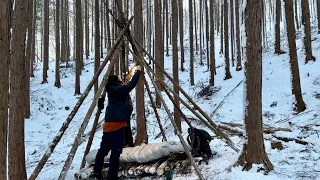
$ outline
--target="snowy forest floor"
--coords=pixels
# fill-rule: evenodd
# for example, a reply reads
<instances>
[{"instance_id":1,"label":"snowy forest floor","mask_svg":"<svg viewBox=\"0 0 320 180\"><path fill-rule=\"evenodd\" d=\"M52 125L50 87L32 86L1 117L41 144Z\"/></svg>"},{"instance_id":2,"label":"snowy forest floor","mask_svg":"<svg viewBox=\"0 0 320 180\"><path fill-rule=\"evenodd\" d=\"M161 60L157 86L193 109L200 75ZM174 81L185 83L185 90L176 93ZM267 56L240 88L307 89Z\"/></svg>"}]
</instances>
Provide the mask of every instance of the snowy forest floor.
<instances>
[{"instance_id":1,"label":"snowy forest floor","mask_svg":"<svg viewBox=\"0 0 320 180\"><path fill-rule=\"evenodd\" d=\"M262 95L263 115L263 127L290 128L293 132L276 132L275 135L283 137L297 138L309 142L308 146L292 142L282 142L284 150L271 149L271 141L276 139L270 134L264 134L266 151L275 169L267 175L257 171L258 167L254 167L250 172L242 171L242 167L231 167L237 160L240 154L235 152L220 139L215 139L210 143L212 150L218 153L214 158L210 160L209 165L200 165L203 174L209 179L236 179L240 180L257 179L320 179L320 143L319 139L320 129L320 35L315 35L312 42L314 55L318 61L304 64L304 51L301 39L297 39L297 48L303 97L307 106L306 113L296 116L292 110L293 97L291 93L291 76L288 53L279 56L272 54L273 50L269 50L263 54L263 91ZM74 96L75 67L72 61L70 68L61 68L61 89L54 87L54 72L55 62L51 61L49 65L48 76L48 84L41 84L42 76L42 66L40 62L35 70L35 78L31 78L31 118L25 121L25 132L26 162L28 177L33 170L51 142L77 101L80 96ZM231 67L232 79L224 81L224 58L219 55L220 38L216 37L216 56L217 74L215 78L215 86L218 91L209 97L197 97L198 93L209 84L209 72L206 65L205 53L203 56L205 65L200 67L200 56L195 54L195 86L190 86L189 77L188 40L185 45L186 71L179 73L180 85L212 118L218 125L222 122L243 123L243 83L233 91L216 113L212 114L213 111L230 91L244 79L244 71L235 72L235 67ZM92 101L93 95L92 90L83 104L39 176L40 180L48 180L57 179L69 152L84 117ZM149 137L149 143L161 142L161 136L156 138L160 131L153 111L146 94L146 107L147 129ZM81 91L83 91L92 78L94 66L92 57L85 61L86 66L81 75ZM79 170L86 142L82 142L76 154L67 179L73 179L73 174ZM167 137L171 140L179 141L178 137L174 136L173 129L165 111L161 109L160 114L163 124L166 128ZM92 149L98 149L102 135L101 129L95 134ZM172 75L172 56L165 57L165 70ZM196 173L184 176L174 174L174 179L197 179ZM241 149L243 142L243 137L231 136L232 141ZM195 127L207 129L213 136L212 132L196 121L192 121ZM187 136L187 124L182 122L183 136ZM93 121L94 115L87 128L86 133L90 131ZM192 115L186 108L182 108L187 117ZM134 134L136 123L134 117L132 123ZM163 93L166 102L170 102L169 98ZM168 103L171 111L173 111L173 105ZM133 90L132 96L134 102L135 96ZM103 120L104 114L102 114L100 120Z\"/></svg>"}]
</instances>

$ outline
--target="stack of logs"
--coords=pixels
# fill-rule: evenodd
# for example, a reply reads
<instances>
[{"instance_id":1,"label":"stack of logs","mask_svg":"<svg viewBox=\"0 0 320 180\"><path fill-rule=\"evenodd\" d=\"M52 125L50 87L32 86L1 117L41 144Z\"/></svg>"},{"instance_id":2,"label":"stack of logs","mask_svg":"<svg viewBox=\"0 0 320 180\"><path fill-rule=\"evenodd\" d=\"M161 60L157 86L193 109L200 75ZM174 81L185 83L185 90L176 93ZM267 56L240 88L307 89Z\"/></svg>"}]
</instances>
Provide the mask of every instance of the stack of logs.
<instances>
[{"instance_id":1,"label":"stack of logs","mask_svg":"<svg viewBox=\"0 0 320 180\"><path fill-rule=\"evenodd\" d=\"M173 154L168 157L164 158L151 162L142 164L134 163L121 163L119 167L119 175L120 179L126 179L130 178L139 179L147 176L153 178L163 176L165 172L165 167L168 166L171 168L173 174L187 174L191 172L192 166L190 161L185 153L179 154ZM82 169L81 172L75 174L75 179L80 180L89 180L87 176L92 172L92 165L86 168ZM106 177L108 169L108 164L105 164L103 171L103 176ZM195 160L197 163L203 159L200 157L196 157Z\"/></svg>"}]
</instances>

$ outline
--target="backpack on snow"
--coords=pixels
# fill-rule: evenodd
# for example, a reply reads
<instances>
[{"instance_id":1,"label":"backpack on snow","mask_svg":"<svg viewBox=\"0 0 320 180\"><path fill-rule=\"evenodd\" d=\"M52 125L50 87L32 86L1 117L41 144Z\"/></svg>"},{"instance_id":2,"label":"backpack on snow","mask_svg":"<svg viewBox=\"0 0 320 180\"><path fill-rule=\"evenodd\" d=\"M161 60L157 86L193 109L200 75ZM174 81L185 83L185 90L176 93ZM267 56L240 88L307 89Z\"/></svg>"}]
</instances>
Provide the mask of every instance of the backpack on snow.
<instances>
[{"instance_id":1,"label":"backpack on snow","mask_svg":"<svg viewBox=\"0 0 320 180\"><path fill-rule=\"evenodd\" d=\"M208 161L212 156L213 155L209 144L211 140L211 138L210 134L206 131L202 129L192 128L188 128L188 134L187 141L191 147L192 154L196 156L203 157L203 161L205 161L208 165Z\"/></svg>"}]
</instances>

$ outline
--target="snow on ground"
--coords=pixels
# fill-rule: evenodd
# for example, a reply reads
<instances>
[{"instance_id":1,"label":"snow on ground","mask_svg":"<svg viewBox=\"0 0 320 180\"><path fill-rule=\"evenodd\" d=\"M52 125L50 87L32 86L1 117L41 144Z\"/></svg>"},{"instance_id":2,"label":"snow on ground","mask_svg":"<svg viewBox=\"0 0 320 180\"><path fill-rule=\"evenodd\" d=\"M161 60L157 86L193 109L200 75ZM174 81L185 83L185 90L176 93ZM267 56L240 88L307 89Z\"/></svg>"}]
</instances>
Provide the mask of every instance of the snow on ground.
<instances>
[{"instance_id":1,"label":"snow on ground","mask_svg":"<svg viewBox=\"0 0 320 180\"><path fill-rule=\"evenodd\" d=\"M281 179L320 179L320 145L319 141L320 121L319 113L320 109L320 35L315 35L312 43L314 55L318 61L305 64L301 40L297 40L300 73L303 97L307 106L306 113L296 116L292 110L292 102L289 59L288 54L278 56L273 54L271 50L263 55L263 120L264 126L290 128L293 132L277 132L276 136L298 138L311 143L307 145L303 145L292 142L282 142L284 150L271 149L270 140L276 140L270 135L264 135L266 151L275 169L267 175L257 172L258 167L254 166L250 172L242 171L241 167L231 167L237 160L240 154L234 151L218 138L210 142L211 148L218 153L207 165L199 165L203 173L208 179L234 179L245 180L262 179L266 180ZM50 62L48 84L41 84L42 78L42 64L38 65L35 72L35 78L31 79L31 118L26 120L25 125L26 160L28 177L33 170L67 117L80 96L74 96L75 71L74 66L70 68L61 68L61 89L54 87L54 62ZM183 88L198 104L217 123L224 122L243 123L243 83L238 87L225 101L219 110L213 115L212 112L230 91L243 80L243 71L236 72L235 67L231 67L232 79L224 81L224 59L219 54L219 38L216 38L216 56L217 74L215 78L215 86L221 89L208 99L200 98L195 95L204 87L208 85L209 79L209 73L206 66L200 66L199 55L195 55L195 86L190 86L189 79L189 54L185 53L186 61L186 71L179 73L180 84ZM39 176L40 180L50 180L57 179L87 110L92 101L93 93L91 92L83 104ZM161 142L161 138L155 138L160 132L152 109L148 101L146 109L149 143ZM73 179L73 174L79 170L86 143L85 141L79 147L68 175L68 179ZM93 61L90 57L81 76L81 91L83 92L93 75ZM173 133L173 128L165 111L161 108L160 113L163 125L170 140L179 140ZM100 129L95 135L92 149L98 149L101 139L102 133ZM171 75L172 69L171 56L165 58L165 68ZM175 175L174 179L198 179L194 173L186 176ZM230 138L241 150L242 146L242 138L234 136ZM187 126L184 121L182 125L184 138L187 136ZM212 135L212 132L195 121L193 124L197 127L207 129ZM184 106L183 110L187 116L193 116ZM88 133L91 129L93 117L85 132ZM169 109L173 111L173 104L168 103ZM169 102L169 98L163 93L165 101ZM134 117L131 125L136 126ZM186 42L186 53L189 47ZM202 61L206 62L205 54ZM100 120L103 120L104 114L102 114ZM135 99L134 92L132 92L133 99ZM278 103L271 107L271 103ZM149 100L146 92L146 99ZM66 110L67 105L70 109Z\"/></svg>"}]
</instances>

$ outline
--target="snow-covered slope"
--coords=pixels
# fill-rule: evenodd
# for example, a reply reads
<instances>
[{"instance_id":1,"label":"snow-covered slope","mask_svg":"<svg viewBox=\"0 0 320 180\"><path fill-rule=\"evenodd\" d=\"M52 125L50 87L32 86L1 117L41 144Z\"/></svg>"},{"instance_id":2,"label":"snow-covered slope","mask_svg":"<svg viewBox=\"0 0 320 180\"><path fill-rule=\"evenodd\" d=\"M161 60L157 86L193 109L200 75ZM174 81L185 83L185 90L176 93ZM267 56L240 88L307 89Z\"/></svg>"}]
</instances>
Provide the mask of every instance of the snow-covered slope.
<instances>
[{"instance_id":1,"label":"snow-covered slope","mask_svg":"<svg viewBox=\"0 0 320 180\"><path fill-rule=\"evenodd\" d=\"M292 110L292 102L289 59L289 55L285 54L278 56L268 52L263 55L263 120L264 126L290 128L293 132L276 132L277 136L300 138L305 141L310 142L309 145L303 145L292 142L283 142L284 149L280 151L275 149L271 149L271 140L276 140L270 135L265 135L265 145L267 153L275 168L268 176L256 172L257 166L248 172L242 171L241 167L230 167L236 162L239 155L219 139L212 140L211 149L219 153L210 161L209 165L199 165L203 173L209 179L305 179L320 179L320 145L319 141L320 125L320 119L319 115L320 107L320 35L315 35L312 43L314 55L318 60L305 65L301 39L297 43L301 82L304 101L307 105L306 113L296 116ZM54 137L78 100L78 96L74 96L75 68L61 68L61 82L62 86L59 90L54 85L54 62L50 62L48 84L41 84L42 64L38 65L35 72L35 78L31 79L31 118L25 121L26 162L28 175L32 172ZM212 112L231 90L235 88L243 79L243 71L236 72L235 67L231 67L232 79L224 81L224 59L218 54L220 39L216 38L216 55L217 75L215 79L215 86L222 88L209 98L200 98L196 95L204 86L208 85L209 73L206 66L199 66L199 55L196 55L195 70L195 86L190 86L189 79L189 71L179 72L180 84L187 93L211 116L213 120L219 124L223 122L243 123L243 84L234 90L227 98L222 106L213 115ZM80 126L93 97L92 91L85 101L38 178L48 180L57 179ZM155 116L148 102L146 109L149 143L161 142L161 138L155 138L159 131ZM93 60L89 59L81 77L81 89L83 92L93 75ZM69 172L68 179L73 179L73 174L79 169L86 142L83 142L79 148ZM170 140L179 140L174 134L172 126L164 110L160 110L161 119ZM98 130L95 136L92 148L98 148L101 140L102 131ZM172 74L171 56L165 58L165 69ZM242 144L242 138L235 136L230 137L241 150ZM195 173L187 176L176 176L175 179L197 179ZM187 126L183 121L183 136L187 135ZM194 120L193 124L197 127L207 129ZM186 108L182 108L187 116L193 115ZM85 133L90 131L92 124L91 120ZM188 69L189 64L187 59L184 67ZM163 94L166 102L170 102L168 98ZM132 126L137 125L132 118ZM269 106L276 101L276 106ZM172 112L172 104L168 103ZM187 49L185 56L189 57ZM133 91L132 96L135 99ZM149 100L146 94L147 102ZM102 113L101 121L104 115ZM205 55L203 56L206 63ZM68 105L69 109L65 110Z\"/></svg>"}]
</instances>

